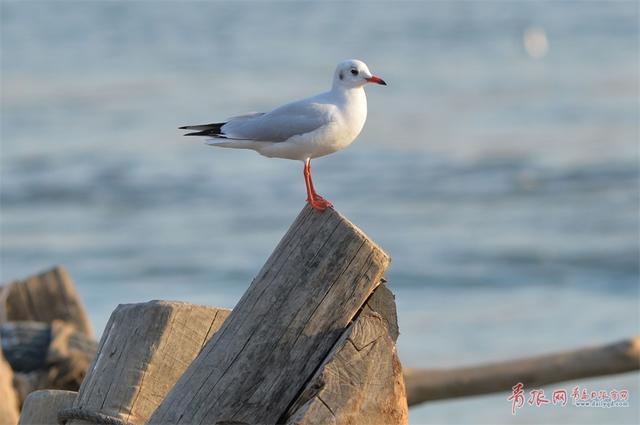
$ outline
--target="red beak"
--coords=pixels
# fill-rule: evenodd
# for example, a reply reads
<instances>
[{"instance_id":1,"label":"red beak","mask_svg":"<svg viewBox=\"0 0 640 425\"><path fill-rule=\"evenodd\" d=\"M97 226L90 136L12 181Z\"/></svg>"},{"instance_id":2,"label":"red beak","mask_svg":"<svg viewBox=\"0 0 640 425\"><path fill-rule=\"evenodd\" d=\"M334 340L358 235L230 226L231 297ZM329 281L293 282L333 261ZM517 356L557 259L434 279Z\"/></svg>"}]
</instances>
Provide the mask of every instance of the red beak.
<instances>
[{"instance_id":1,"label":"red beak","mask_svg":"<svg viewBox=\"0 0 640 425\"><path fill-rule=\"evenodd\" d=\"M376 76L371 76L373 77L366 78L367 81L373 83L386 86L387 84L384 80Z\"/></svg>"}]
</instances>

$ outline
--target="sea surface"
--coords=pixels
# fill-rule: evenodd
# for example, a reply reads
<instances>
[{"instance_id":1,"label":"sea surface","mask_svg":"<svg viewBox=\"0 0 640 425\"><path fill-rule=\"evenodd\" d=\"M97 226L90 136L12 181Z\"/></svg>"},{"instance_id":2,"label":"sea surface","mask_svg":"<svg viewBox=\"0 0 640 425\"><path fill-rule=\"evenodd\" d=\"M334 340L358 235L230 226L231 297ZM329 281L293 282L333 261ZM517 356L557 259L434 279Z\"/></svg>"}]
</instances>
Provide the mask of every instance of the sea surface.
<instances>
[{"instance_id":1,"label":"sea surface","mask_svg":"<svg viewBox=\"0 0 640 425\"><path fill-rule=\"evenodd\" d=\"M2 1L1 10L0 281L23 277L56 264L64 264L73 276L99 334L116 304L169 298L232 308L303 206L305 195L301 163L263 158L250 151L215 149L181 136L180 125L214 121L249 111L260 111L328 89L336 62L353 57L362 59L390 85L367 87L370 114L363 132L348 150L313 162L316 189L393 256L387 284L396 294L401 332L397 348L405 367L455 367L613 342L639 333L639 5L637 1L493 2L248 2ZM640 423L638 373L545 386L547 396L556 388L629 389L630 407L607 409L526 405L513 417L507 393L431 403L410 410L411 424L591 424Z\"/></svg>"}]
</instances>

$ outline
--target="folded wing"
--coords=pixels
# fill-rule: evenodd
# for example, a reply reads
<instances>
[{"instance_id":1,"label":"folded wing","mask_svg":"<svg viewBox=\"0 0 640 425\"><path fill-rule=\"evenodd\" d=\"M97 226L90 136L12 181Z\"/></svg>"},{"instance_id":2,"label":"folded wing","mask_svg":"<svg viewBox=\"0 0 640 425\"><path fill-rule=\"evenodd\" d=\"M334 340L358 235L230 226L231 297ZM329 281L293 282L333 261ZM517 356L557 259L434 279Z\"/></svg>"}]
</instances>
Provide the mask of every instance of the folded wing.
<instances>
[{"instance_id":1,"label":"folded wing","mask_svg":"<svg viewBox=\"0 0 640 425\"><path fill-rule=\"evenodd\" d=\"M268 113L253 113L231 118L227 122L181 127L181 129L198 130L184 135L192 136L203 136L236 140L245 140L269 142L282 142L294 136L311 132L330 122L335 112L335 105L309 99L284 105Z\"/></svg>"}]
</instances>

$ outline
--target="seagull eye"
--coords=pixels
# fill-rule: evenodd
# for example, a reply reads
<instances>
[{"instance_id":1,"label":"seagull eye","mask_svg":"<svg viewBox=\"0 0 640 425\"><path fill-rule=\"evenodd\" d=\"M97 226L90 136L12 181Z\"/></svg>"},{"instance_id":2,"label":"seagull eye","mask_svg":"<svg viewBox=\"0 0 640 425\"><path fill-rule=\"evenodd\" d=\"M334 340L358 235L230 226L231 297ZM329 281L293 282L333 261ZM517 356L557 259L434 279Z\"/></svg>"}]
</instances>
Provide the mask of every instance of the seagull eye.
<instances>
[{"instance_id":1,"label":"seagull eye","mask_svg":"<svg viewBox=\"0 0 640 425\"><path fill-rule=\"evenodd\" d=\"M351 69L351 74L355 76L358 75L358 70L356 69Z\"/></svg>"}]
</instances>

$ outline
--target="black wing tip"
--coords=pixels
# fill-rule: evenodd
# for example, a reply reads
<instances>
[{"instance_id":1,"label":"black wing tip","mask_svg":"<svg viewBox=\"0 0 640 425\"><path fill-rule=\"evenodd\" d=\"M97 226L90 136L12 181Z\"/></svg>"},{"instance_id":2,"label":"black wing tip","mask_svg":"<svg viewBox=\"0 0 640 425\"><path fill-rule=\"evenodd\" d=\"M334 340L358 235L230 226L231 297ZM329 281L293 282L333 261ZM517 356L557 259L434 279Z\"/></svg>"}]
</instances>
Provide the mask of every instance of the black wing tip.
<instances>
[{"instance_id":1,"label":"black wing tip","mask_svg":"<svg viewBox=\"0 0 640 425\"><path fill-rule=\"evenodd\" d=\"M205 130L205 131L192 132L184 134L183 136L201 136L205 137L222 138L227 138L227 136L221 133L214 133Z\"/></svg>"},{"instance_id":2,"label":"black wing tip","mask_svg":"<svg viewBox=\"0 0 640 425\"><path fill-rule=\"evenodd\" d=\"M182 126L178 128L181 130L197 130L197 131L185 134L185 136L199 136L218 137L223 135L222 128L226 123L217 123L198 125L192 125Z\"/></svg>"}]
</instances>

